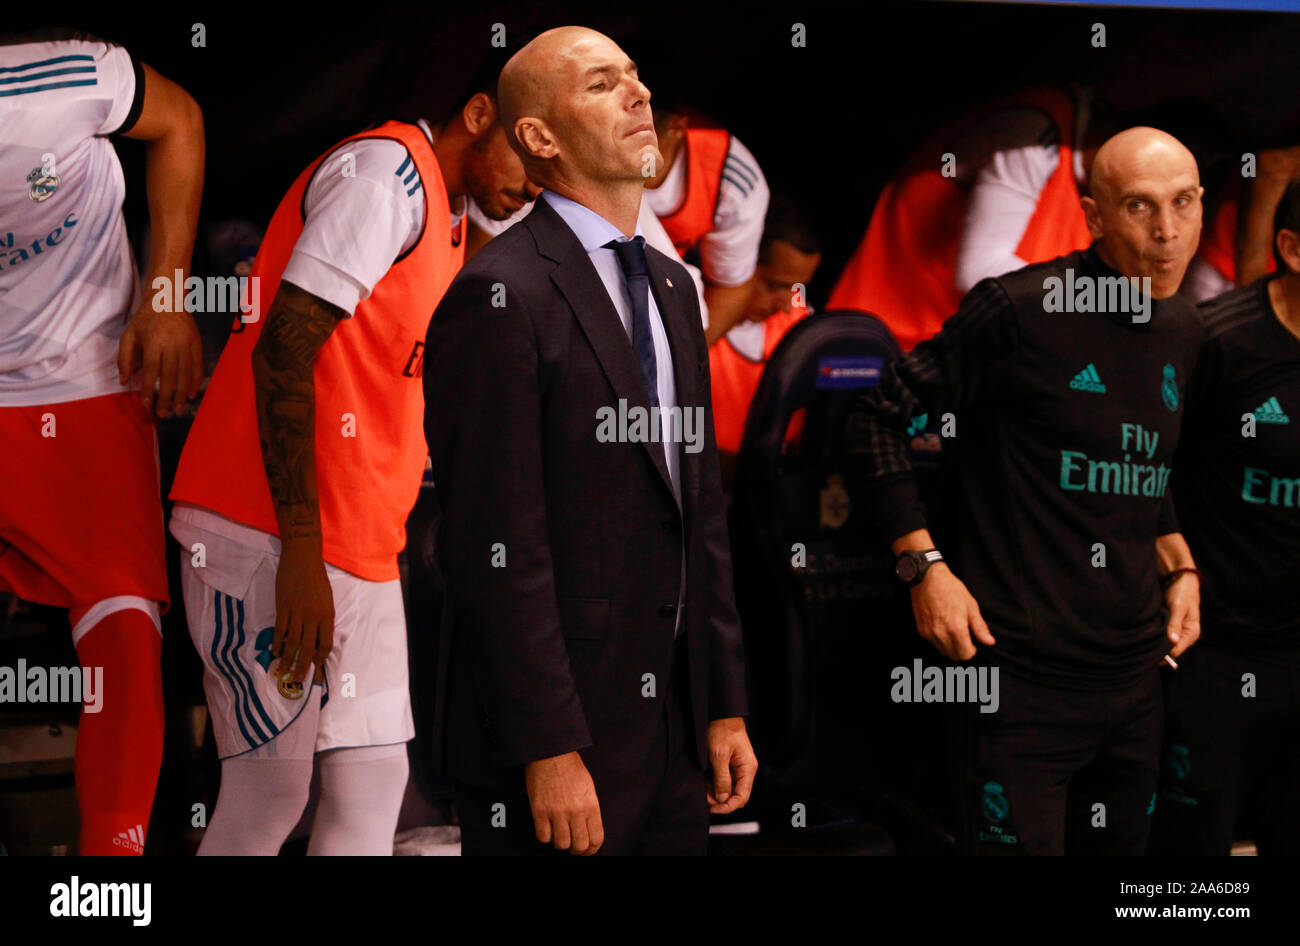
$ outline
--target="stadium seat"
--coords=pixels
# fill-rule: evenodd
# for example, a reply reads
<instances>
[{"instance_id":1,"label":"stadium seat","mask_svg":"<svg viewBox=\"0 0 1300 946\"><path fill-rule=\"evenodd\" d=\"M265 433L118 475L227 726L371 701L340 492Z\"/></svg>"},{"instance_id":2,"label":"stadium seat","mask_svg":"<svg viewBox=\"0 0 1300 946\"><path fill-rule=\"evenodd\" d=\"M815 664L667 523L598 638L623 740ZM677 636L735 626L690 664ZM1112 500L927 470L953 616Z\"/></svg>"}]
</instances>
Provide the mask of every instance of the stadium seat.
<instances>
[{"instance_id":1,"label":"stadium seat","mask_svg":"<svg viewBox=\"0 0 1300 946\"><path fill-rule=\"evenodd\" d=\"M934 706L898 706L889 702L890 669L925 651L912 625L909 597L893 575L890 549L863 514L842 439L849 408L862 389L873 386L900 350L887 328L876 317L855 311L818 314L796 325L773 353L751 404L737 468L734 500L729 515L738 606L743 620L750 687L751 733L762 768L754 802L763 834L786 833L801 813L809 830L817 817L844 834L846 853L950 853L952 835L928 809L942 809L946 800L942 721ZM938 438L921 432L913 441L913 462L922 477L939 475ZM820 852L829 844L820 829L803 835ZM787 429L801 411L802 434L788 439Z\"/></svg>"}]
</instances>

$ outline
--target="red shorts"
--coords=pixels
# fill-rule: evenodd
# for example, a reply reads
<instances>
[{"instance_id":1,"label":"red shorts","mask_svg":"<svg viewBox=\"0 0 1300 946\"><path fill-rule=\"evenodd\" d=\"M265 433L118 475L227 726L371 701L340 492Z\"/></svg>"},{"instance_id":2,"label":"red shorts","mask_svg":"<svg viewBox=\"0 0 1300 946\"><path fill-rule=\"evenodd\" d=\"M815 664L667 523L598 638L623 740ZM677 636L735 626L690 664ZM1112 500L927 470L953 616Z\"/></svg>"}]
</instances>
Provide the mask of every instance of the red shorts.
<instances>
[{"instance_id":1,"label":"red shorts","mask_svg":"<svg viewBox=\"0 0 1300 946\"><path fill-rule=\"evenodd\" d=\"M128 392L41 406L0 407L0 588L29 601L64 607L88 606L106 598L132 595L161 602L164 609L169 605L156 433L136 393Z\"/></svg>"}]
</instances>

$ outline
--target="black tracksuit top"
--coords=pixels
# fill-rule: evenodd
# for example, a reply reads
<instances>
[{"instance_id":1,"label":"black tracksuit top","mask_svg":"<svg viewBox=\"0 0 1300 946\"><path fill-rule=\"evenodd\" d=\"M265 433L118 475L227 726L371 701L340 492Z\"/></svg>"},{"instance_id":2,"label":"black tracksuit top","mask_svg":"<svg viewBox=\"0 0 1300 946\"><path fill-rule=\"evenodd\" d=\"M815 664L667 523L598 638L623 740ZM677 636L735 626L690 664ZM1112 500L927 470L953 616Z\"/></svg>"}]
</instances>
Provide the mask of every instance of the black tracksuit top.
<instances>
[{"instance_id":1,"label":"black tracksuit top","mask_svg":"<svg viewBox=\"0 0 1300 946\"><path fill-rule=\"evenodd\" d=\"M1284 327L1273 312L1266 278L1203 303L1199 310L1206 324L1207 341L1189 391L1187 419L1172 488L1180 520L1202 577L1202 631L1204 640L1250 655L1300 661L1300 340Z\"/></svg>"},{"instance_id":2,"label":"black tracksuit top","mask_svg":"<svg viewBox=\"0 0 1300 946\"><path fill-rule=\"evenodd\" d=\"M1156 667L1167 650L1164 601L1157 570L1156 537L1179 530L1168 488L1184 410L1185 392L1204 333L1193 303L1179 295L1163 300L1116 294L1132 285L1101 260L1093 247L977 284L939 333L890 366L879 385L858 399L845 437L852 470L867 485L873 516L888 541L927 524L907 458L908 428L919 415L955 422L955 436L943 440L946 458L956 461L960 476L954 535L943 551L952 569L973 594L998 644L981 649L980 660L1046 683L1069 687L1122 686Z\"/></svg>"}]
</instances>

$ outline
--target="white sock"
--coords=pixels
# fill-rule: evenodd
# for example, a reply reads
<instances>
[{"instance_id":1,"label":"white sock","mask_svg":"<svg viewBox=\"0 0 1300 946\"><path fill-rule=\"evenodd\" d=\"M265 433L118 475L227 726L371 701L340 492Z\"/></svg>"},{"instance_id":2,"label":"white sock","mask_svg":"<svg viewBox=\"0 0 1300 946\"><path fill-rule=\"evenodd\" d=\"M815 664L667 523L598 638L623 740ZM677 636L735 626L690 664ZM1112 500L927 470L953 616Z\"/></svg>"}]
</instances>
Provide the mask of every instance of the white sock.
<instances>
[{"instance_id":1,"label":"white sock","mask_svg":"<svg viewBox=\"0 0 1300 946\"><path fill-rule=\"evenodd\" d=\"M408 761L406 743L393 745L332 750L318 754L320 770L320 798L314 820L307 854L311 856L326 855L392 856L395 831L408 777Z\"/></svg>"},{"instance_id":2,"label":"white sock","mask_svg":"<svg viewBox=\"0 0 1300 946\"><path fill-rule=\"evenodd\" d=\"M200 856L223 855L276 855L301 817L309 798L313 765L313 748L320 710L318 692L313 688L313 699L291 725L269 742L247 753L223 760L221 764L221 785L216 805L197 852Z\"/></svg>"},{"instance_id":3,"label":"white sock","mask_svg":"<svg viewBox=\"0 0 1300 946\"><path fill-rule=\"evenodd\" d=\"M221 855L276 855L301 816L309 797L312 768L311 760L287 760L259 757L251 758L240 756L222 761L221 788L212 818L206 829L197 853L202 856Z\"/></svg>"}]
</instances>

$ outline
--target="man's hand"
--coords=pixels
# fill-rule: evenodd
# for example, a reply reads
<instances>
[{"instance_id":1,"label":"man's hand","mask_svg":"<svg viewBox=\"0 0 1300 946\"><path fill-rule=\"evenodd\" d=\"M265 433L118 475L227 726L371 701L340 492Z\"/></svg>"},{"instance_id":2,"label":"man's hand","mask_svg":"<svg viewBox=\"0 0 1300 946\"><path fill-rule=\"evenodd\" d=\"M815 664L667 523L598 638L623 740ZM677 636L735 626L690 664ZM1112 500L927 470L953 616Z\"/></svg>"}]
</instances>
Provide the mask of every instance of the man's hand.
<instances>
[{"instance_id":1,"label":"man's hand","mask_svg":"<svg viewBox=\"0 0 1300 946\"><path fill-rule=\"evenodd\" d=\"M733 717L710 721L707 733L710 761L713 772L712 789L707 796L711 814L730 814L748 803L758 766L757 760L749 741L743 717Z\"/></svg>"},{"instance_id":2,"label":"man's hand","mask_svg":"<svg viewBox=\"0 0 1300 946\"><path fill-rule=\"evenodd\" d=\"M151 288L159 276L171 281L189 269L201 202L205 154L203 115L194 99L181 87L142 62L138 65L143 79L141 112L125 136L145 142L146 188L150 226L150 241L141 304L127 325L120 342L118 363L120 384L126 385L135 371L141 370L141 400L150 417L161 418L182 410L186 401L197 394L203 378L202 347L194 321L187 312L154 312Z\"/></svg>"},{"instance_id":3,"label":"man's hand","mask_svg":"<svg viewBox=\"0 0 1300 946\"><path fill-rule=\"evenodd\" d=\"M1165 599L1169 612L1169 621L1167 627L1167 636L1171 644L1170 656L1175 659L1196 642L1200 633L1199 604L1199 578L1193 574L1187 573L1178 576L1165 590Z\"/></svg>"},{"instance_id":4,"label":"man's hand","mask_svg":"<svg viewBox=\"0 0 1300 946\"><path fill-rule=\"evenodd\" d=\"M310 665L316 665L315 681L323 681L323 667L332 647L335 617L332 590L319 550L308 543L284 543L276 577L276 621L271 653L278 660L277 671L295 682L302 682Z\"/></svg>"},{"instance_id":5,"label":"man's hand","mask_svg":"<svg viewBox=\"0 0 1300 946\"><path fill-rule=\"evenodd\" d=\"M577 751L529 762L525 768L525 782L539 842L576 855L593 855L604 843L604 830L594 783Z\"/></svg>"},{"instance_id":6,"label":"man's hand","mask_svg":"<svg viewBox=\"0 0 1300 946\"><path fill-rule=\"evenodd\" d=\"M977 603L964 584L952 573L944 562L940 561L931 565L920 583L911 589L912 605L918 633L950 659L965 661L975 656L976 649L971 639L972 635L986 646L993 646L996 642L982 616Z\"/></svg>"},{"instance_id":7,"label":"man's hand","mask_svg":"<svg viewBox=\"0 0 1300 946\"><path fill-rule=\"evenodd\" d=\"M1163 590L1169 614L1167 636L1171 645L1170 658L1176 658L1194 644L1200 633L1199 602L1200 583L1198 575L1188 572L1178 576ZM1155 544L1159 574L1166 576L1180 569L1194 569L1195 565L1190 548L1180 532L1171 532L1157 537Z\"/></svg>"},{"instance_id":8,"label":"man's hand","mask_svg":"<svg viewBox=\"0 0 1300 946\"><path fill-rule=\"evenodd\" d=\"M141 372L141 398L147 414L156 419L180 413L188 400L197 394L203 380L203 356L201 340L192 317L188 312L161 312L153 310L151 297L143 301L127 325L120 340L118 363L120 384L126 385L137 370Z\"/></svg>"}]
</instances>

